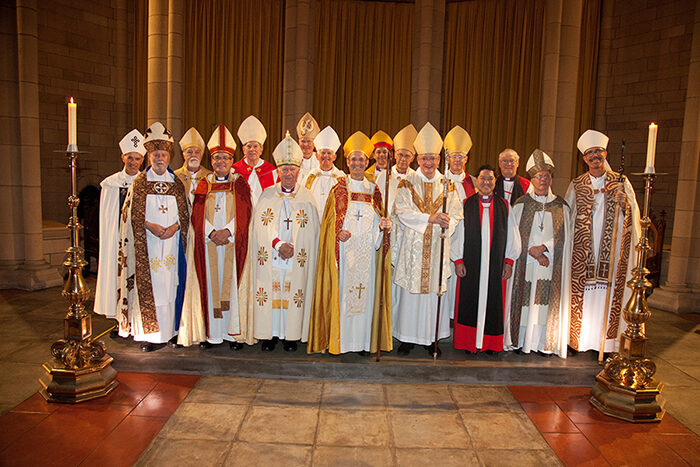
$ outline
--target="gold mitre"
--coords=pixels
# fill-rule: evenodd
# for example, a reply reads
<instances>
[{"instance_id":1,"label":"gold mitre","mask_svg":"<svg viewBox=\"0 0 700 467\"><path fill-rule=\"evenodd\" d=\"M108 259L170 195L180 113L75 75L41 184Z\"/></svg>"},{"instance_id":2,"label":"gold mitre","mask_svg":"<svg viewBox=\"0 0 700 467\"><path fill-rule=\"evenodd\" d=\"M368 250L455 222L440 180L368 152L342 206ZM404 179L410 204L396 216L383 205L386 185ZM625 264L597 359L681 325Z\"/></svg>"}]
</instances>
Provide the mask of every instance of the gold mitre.
<instances>
[{"instance_id":1,"label":"gold mitre","mask_svg":"<svg viewBox=\"0 0 700 467\"><path fill-rule=\"evenodd\" d=\"M266 131L262 123L254 116L250 115L240 125L237 133L242 145L244 145L251 141L255 141L262 145L264 144L267 136Z\"/></svg>"},{"instance_id":2,"label":"gold mitre","mask_svg":"<svg viewBox=\"0 0 700 467\"><path fill-rule=\"evenodd\" d=\"M414 146L417 154L440 154L442 149L443 141L439 133L431 123L427 122L418 133L414 142Z\"/></svg>"},{"instance_id":3,"label":"gold mitre","mask_svg":"<svg viewBox=\"0 0 700 467\"><path fill-rule=\"evenodd\" d=\"M346 158L351 152L357 151L361 152L369 158L374 148L369 137L362 132L358 131L352 135L348 138L343 147Z\"/></svg>"},{"instance_id":4,"label":"gold mitre","mask_svg":"<svg viewBox=\"0 0 700 467\"><path fill-rule=\"evenodd\" d=\"M412 124L409 124L402 129L395 135L393 140L394 146L395 151L402 150L407 150L414 154L416 153L414 146L414 142L418 132Z\"/></svg>"},{"instance_id":5,"label":"gold mitre","mask_svg":"<svg viewBox=\"0 0 700 467\"><path fill-rule=\"evenodd\" d=\"M127 154L131 152L135 152L140 154L141 156L145 156L146 150L143 145L144 136L137 129L133 129L123 137L119 144L120 149L122 154Z\"/></svg>"},{"instance_id":6,"label":"gold mitre","mask_svg":"<svg viewBox=\"0 0 700 467\"><path fill-rule=\"evenodd\" d=\"M303 158L303 153L297 142L290 136L289 131L287 131L285 136L276 147L273 152L273 157L278 168L284 165L293 165L299 167L301 166Z\"/></svg>"},{"instance_id":7,"label":"gold mitre","mask_svg":"<svg viewBox=\"0 0 700 467\"><path fill-rule=\"evenodd\" d=\"M586 152L588 149L593 148L599 147L606 150L609 139L606 135L596 130L589 129L583 133L578 140L577 147L582 154Z\"/></svg>"},{"instance_id":8,"label":"gold mitre","mask_svg":"<svg viewBox=\"0 0 700 467\"><path fill-rule=\"evenodd\" d=\"M385 147L390 150L393 148L394 143L392 139L388 134L381 130L379 130L373 135L370 141L374 149L381 146Z\"/></svg>"},{"instance_id":9,"label":"gold mitre","mask_svg":"<svg viewBox=\"0 0 700 467\"><path fill-rule=\"evenodd\" d=\"M307 111L301 118L297 124L296 129L298 139L305 138L314 139L318 135L321 130L317 122L312 115Z\"/></svg>"},{"instance_id":10,"label":"gold mitre","mask_svg":"<svg viewBox=\"0 0 700 467\"><path fill-rule=\"evenodd\" d=\"M340 140L337 134L334 129L330 126L326 126L314 139L314 145L317 151L325 150L329 150L335 153L339 148L341 144Z\"/></svg>"},{"instance_id":11,"label":"gold mitre","mask_svg":"<svg viewBox=\"0 0 700 467\"><path fill-rule=\"evenodd\" d=\"M472 146L472 141L470 136L467 131L458 125L451 129L445 137L444 142L444 148L446 153L462 153L467 154L470 150Z\"/></svg>"},{"instance_id":12,"label":"gold mitre","mask_svg":"<svg viewBox=\"0 0 700 467\"><path fill-rule=\"evenodd\" d=\"M527 173L532 177L539 172L545 170L549 171L553 176L554 170L554 164L552 159L546 153L539 149L535 149L529 158L527 162L526 169Z\"/></svg>"},{"instance_id":13,"label":"gold mitre","mask_svg":"<svg viewBox=\"0 0 700 467\"><path fill-rule=\"evenodd\" d=\"M217 152L222 151L234 156L236 145L235 140L230 132L224 124L219 124L212 134L207 144L211 157Z\"/></svg>"},{"instance_id":14,"label":"gold mitre","mask_svg":"<svg viewBox=\"0 0 700 467\"><path fill-rule=\"evenodd\" d=\"M179 142L181 148L183 152L189 148L193 146L197 147L202 151L204 151L205 145L204 141L200 133L192 126L182 137Z\"/></svg>"},{"instance_id":15,"label":"gold mitre","mask_svg":"<svg viewBox=\"0 0 700 467\"><path fill-rule=\"evenodd\" d=\"M173 140L172 135L168 129L160 122L154 122L145 132L143 144L147 151L164 150L168 152L172 155L173 153Z\"/></svg>"}]
</instances>

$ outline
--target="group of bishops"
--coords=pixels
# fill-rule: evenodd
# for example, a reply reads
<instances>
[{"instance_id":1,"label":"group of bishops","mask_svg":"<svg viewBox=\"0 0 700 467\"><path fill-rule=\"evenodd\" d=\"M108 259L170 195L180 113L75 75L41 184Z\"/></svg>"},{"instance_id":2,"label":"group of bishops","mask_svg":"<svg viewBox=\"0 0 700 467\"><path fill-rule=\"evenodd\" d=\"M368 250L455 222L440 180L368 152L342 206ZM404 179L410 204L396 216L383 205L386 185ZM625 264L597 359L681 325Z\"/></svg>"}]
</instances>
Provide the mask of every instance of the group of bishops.
<instances>
[{"instance_id":1,"label":"group of bishops","mask_svg":"<svg viewBox=\"0 0 700 467\"><path fill-rule=\"evenodd\" d=\"M206 143L196 128L190 128L179 141L185 163L175 171L169 168L175 142L169 130L157 121L143 134L133 129L119 142L124 169L102 181L100 212L100 249L95 312L117 320L118 335L141 343L142 351L153 351L166 345L210 347L227 342L233 351L260 341L263 351L272 351L280 341L287 352L305 342L307 351L332 353L391 351L397 339L399 354L409 354L417 344L436 356L441 354L437 342L452 335L453 347L469 353L511 351L567 357L567 350L612 352L625 325L619 313L630 292L625 285L633 267L631 253L640 233L639 211L630 182L611 170L606 161L608 138L596 130L586 130L576 144L589 170L571 181L564 199L551 191L555 162L539 148L534 150L525 165L529 180L518 175L519 155L509 148L498 154L498 169L485 164L469 175L465 170L472 143L469 133L457 125L443 137L429 122L419 131L409 124L392 137L380 130L370 138L359 130L344 142L343 151L349 174L334 165L341 142L333 127L321 128L308 112L297 123L297 141L287 133L272 152L276 166L260 158L268 135L261 121L250 115L236 131L244 157L234 164L237 142L225 125L218 125ZM212 171L201 165L208 148ZM439 170L444 149L445 174ZM139 171L146 156L147 169Z\"/></svg>"}]
</instances>

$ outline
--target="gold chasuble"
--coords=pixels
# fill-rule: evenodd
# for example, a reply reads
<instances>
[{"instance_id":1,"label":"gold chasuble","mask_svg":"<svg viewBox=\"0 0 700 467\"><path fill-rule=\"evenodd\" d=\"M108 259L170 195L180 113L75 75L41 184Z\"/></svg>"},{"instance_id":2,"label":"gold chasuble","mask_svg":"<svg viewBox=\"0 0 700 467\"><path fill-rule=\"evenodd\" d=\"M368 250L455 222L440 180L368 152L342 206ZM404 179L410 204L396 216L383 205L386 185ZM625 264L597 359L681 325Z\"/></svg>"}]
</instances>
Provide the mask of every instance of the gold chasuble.
<instances>
[{"instance_id":1,"label":"gold chasuble","mask_svg":"<svg viewBox=\"0 0 700 467\"><path fill-rule=\"evenodd\" d=\"M199 182L195 190L188 240L187 259L187 283L177 343L186 346L205 341L219 342L226 333L239 342L254 343L252 335L252 317L246 314L247 309L240 306L240 295L249 288L246 257L251 208L250 190L246 181L237 174L231 174L228 181L216 182L213 173ZM232 233L233 241L219 248L213 241L207 241L207 225L215 226L215 218L224 207L224 225L235 223ZM216 202L219 194L224 194L224 203Z\"/></svg>"},{"instance_id":2,"label":"gold chasuble","mask_svg":"<svg viewBox=\"0 0 700 467\"><path fill-rule=\"evenodd\" d=\"M273 186L264 190L256 205L252 221L248 255L250 259L251 286L245 292L249 316L254 316L254 338L267 340L277 336L292 341L307 341L318 246L319 222L315 200L311 192L298 182L291 193L283 193L280 181ZM294 249L294 256L284 261L280 256L274 246L281 242L291 244ZM274 313L284 313L284 319L276 320ZM283 329L275 329L283 324Z\"/></svg>"},{"instance_id":3,"label":"gold chasuble","mask_svg":"<svg viewBox=\"0 0 700 467\"><path fill-rule=\"evenodd\" d=\"M382 217L382 198L379 189L373 184L373 194L349 191L347 178L341 178L329 194L321 224L321 233L319 245L315 283L307 348L307 353L328 351L333 354L341 353L340 278L339 270L340 260L340 242L337 236L343 227L350 202L367 202L377 215ZM370 344L370 352L376 352L379 323L381 318L381 351L392 351L392 321L390 245L386 240L376 252L374 278L374 290ZM383 308L379 310L380 294L384 294ZM380 267L384 266L383 283ZM376 248L373 244L366 248Z\"/></svg>"}]
</instances>

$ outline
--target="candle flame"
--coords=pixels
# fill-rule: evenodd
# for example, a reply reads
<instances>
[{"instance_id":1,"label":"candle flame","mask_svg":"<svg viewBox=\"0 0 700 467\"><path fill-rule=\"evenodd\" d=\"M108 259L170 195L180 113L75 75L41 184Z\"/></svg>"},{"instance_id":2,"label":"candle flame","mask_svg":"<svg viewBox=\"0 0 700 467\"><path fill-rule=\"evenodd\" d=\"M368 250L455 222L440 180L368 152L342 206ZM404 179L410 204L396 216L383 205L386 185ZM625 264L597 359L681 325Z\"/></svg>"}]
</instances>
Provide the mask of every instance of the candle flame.
<instances>
[{"instance_id":1,"label":"candle flame","mask_svg":"<svg viewBox=\"0 0 700 467\"><path fill-rule=\"evenodd\" d=\"M651 122L650 126L653 127L659 126L653 122Z\"/></svg>"},{"instance_id":2,"label":"candle flame","mask_svg":"<svg viewBox=\"0 0 700 467\"><path fill-rule=\"evenodd\" d=\"M285 137L289 137L290 135L290 134L289 130L286 130L286 134Z\"/></svg>"},{"instance_id":3,"label":"candle flame","mask_svg":"<svg viewBox=\"0 0 700 467\"><path fill-rule=\"evenodd\" d=\"M71 104L74 103L74 100L72 96L70 99L70 102Z\"/></svg>"}]
</instances>

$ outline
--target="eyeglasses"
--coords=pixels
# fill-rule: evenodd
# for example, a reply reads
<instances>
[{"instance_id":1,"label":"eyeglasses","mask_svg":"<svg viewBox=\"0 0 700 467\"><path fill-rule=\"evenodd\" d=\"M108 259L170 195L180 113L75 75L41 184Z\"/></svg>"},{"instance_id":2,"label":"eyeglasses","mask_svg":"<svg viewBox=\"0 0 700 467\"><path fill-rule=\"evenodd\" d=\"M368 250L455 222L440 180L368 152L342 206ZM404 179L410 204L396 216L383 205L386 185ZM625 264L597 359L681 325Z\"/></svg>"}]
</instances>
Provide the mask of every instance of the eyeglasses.
<instances>
[{"instance_id":1,"label":"eyeglasses","mask_svg":"<svg viewBox=\"0 0 700 467\"><path fill-rule=\"evenodd\" d=\"M595 148L587 151L584 153L584 156L601 155L605 152L607 152L603 149L599 148Z\"/></svg>"},{"instance_id":2,"label":"eyeglasses","mask_svg":"<svg viewBox=\"0 0 700 467\"><path fill-rule=\"evenodd\" d=\"M504 159L500 161L501 164L506 165L512 165L516 164L516 161L512 159Z\"/></svg>"},{"instance_id":3,"label":"eyeglasses","mask_svg":"<svg viewBox=\"0 0 700 467\"><path fill-rule=\"evenodd\" d=\"M211 159L215 162L220 162L228 160L230 160L233 158L230 156L215 156Z\"/></svg>"}]
</instances>

